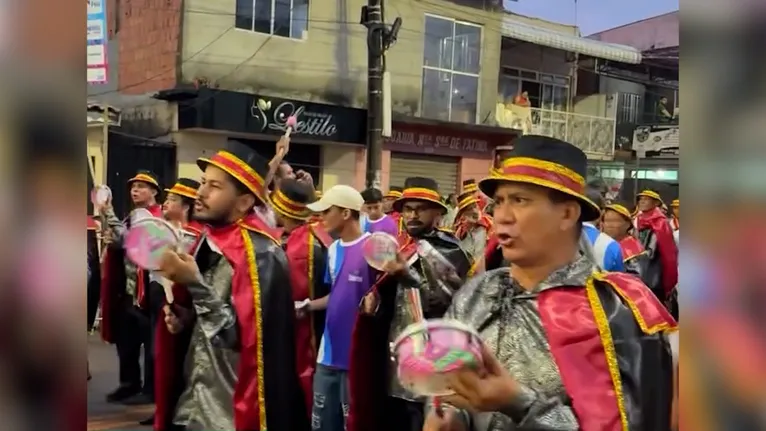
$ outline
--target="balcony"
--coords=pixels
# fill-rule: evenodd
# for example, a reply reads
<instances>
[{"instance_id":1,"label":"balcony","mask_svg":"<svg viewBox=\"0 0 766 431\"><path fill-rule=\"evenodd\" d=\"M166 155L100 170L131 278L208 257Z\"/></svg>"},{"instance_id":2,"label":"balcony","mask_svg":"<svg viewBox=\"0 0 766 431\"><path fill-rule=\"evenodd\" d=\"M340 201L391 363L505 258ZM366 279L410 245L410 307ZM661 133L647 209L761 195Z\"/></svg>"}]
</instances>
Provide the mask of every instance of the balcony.
<instances>
[{"instance_id":1,"label":"balcony","mask_svg":"<svg viewBox=\"0 0 766 431\"><path fill-rule=\"evenodd\" d=\"M536 108L527 108L516 105L508 105L497 103L495 117L498 126L521 130L523 134L531 134L542 135L557 138L573 144L582 150L590 159L609 160L613 159L615 147L615 120L612 118L592 116L574 113Z\"/></svg>"}]
</instances>

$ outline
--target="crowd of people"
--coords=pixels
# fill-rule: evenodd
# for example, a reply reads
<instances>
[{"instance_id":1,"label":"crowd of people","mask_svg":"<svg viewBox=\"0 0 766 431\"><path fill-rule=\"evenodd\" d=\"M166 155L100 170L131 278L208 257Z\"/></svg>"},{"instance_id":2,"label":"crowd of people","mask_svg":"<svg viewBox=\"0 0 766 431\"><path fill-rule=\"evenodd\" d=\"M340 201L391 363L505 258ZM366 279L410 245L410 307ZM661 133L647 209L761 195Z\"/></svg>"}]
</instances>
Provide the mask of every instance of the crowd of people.
<instances>
[{"instance_id":1,"label":"crowd of people","mask_svg":"<svg viewBox=\"0 0 766 431\"><path fill-rule=\"evenodd\" d=\"M109 201L95 209L99 218L88 223L105 242L99 268L89 268L100 283L100 301L102 339L117 346L120 384L106 399L114 404L155 404L155 415L142 422L156 430L321 431L474 431L515 430L656 431L677 429L677 361L671 345L677 331L679 200L671 202L672 215L658 193L645 189L630 203L607 203L599 189L586 181L587 157L569 142L528 134L497 150L494 165L485 179L463 181L461 193L443 197L434 178L413 177L387 191L336 185L319 193L311 176L282 161L290 140L281 139L274 159L267 161L246 145L233 140L212 157L198 159L201 181L181 177L171 188L163 188L154 173L142 170L127 182L133 205L178 226L193 244L190 249L165 252L159 271L144 271L125 257L123 239L132 219L116 217ZM420 291L423 317L456 319L472 327L481 337L483 365L446 376L453 394L434 400L409 392L397 379L389 344L414 320L404 297L408 288ZM418 256L417 242L425 240L455 268L459 282L435 284ZM387 232L399 242L398 256L376 270L365 261L364 242L375 232ZM167 279L173 283L173 303L169 303L161 285Z\"/></svg>"}]
</instances>

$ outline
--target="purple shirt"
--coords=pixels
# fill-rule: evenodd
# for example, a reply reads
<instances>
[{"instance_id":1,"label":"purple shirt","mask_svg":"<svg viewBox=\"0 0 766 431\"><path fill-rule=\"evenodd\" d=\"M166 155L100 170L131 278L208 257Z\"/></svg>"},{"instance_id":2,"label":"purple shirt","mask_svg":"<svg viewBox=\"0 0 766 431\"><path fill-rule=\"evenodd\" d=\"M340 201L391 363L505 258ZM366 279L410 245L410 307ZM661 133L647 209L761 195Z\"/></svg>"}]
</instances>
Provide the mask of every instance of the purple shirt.
<instances>
[{"instance_id":1,"label":"purple shirt","mask_svg":"<svg viewBox=\"0 0 766 431\"><path fill-rule=\"evenodd\" d=\"M332 286L327 308L325 327L318 351L317 362L322 365L348 371L350 356L350 348L353 329L357 317L359 305L363 297L370 289L375 282L376 272L367 263L363 255L363 244L371 233L364 233L360 238L348 243L338 240L332 243L328 249L325 281Z\"/></svg>"},{"instance_id":2,"label":"purple shirt","mask_svg":"<svg viewBox=\"0 0 766 431\"><path fill-rule=\"evenodd\" d=\"M396 221L388 215L383 215L380 219L373 221L365 217L362 227L363 231L371 233L380 232L384 232L389 234L397 238L398 232L398 227Z\"/></svg>"}]
</instances>

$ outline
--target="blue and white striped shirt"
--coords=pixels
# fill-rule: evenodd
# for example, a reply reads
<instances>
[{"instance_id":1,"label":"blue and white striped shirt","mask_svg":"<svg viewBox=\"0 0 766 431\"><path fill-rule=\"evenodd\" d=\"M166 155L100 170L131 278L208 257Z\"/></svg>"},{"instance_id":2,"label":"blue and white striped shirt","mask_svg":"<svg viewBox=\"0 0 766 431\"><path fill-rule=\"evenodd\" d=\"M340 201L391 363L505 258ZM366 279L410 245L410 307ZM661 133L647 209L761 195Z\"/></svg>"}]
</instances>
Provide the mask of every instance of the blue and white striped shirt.
<instances>
[{"instance_id":1,"label":"blue and white striped shirt","mask_svg":"<svg viewBox=\"0 0 766 431\"><path fill-rule=\"evenodd\" d=\"M583 223L583 228L593 247L594 253L599 265L603 270L613 272L624 272L625 270L621 248L618 242L602 232L591 223Z\"/></svg>"}]
</instances>

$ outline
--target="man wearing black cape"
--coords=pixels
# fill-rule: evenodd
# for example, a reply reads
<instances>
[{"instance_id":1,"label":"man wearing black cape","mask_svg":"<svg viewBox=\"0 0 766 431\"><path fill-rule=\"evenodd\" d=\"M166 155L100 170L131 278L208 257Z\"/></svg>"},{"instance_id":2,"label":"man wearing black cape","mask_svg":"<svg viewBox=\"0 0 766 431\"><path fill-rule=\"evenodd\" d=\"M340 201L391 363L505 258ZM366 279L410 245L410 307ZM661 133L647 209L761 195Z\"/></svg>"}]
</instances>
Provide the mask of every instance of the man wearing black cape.
<instances>
[{"instance_id":1,"label":"man wearing black cape","mask_svg":"<svg viewBox=\"0 0 766 431\"><path fill-rule=\"evenodd\" d=\"M438 229L440 218L448 211L439 194L437 183L431 178L413 177L407 179L401 197L394 202L393 209L401 214L405 229L399 236L399 255L396 262L388 262L386 272L363 301L361 312L354 329L350 367L350 397L351 401L347 430L352 431L369 431L375 429L405 431L420 431L423 425L423 400L403 388L396 377L393 363L390 359L389 344L397 338L404 328L414 321L406 293L407 289L417 289L421 298L423 318L440 318L450 305L452 294L464 281L472 264L455 236L449 231ZM456 271L456 277L445 283L417 253L419 240L424 240L446 258Z\"/></svg>"}]
</instances>

